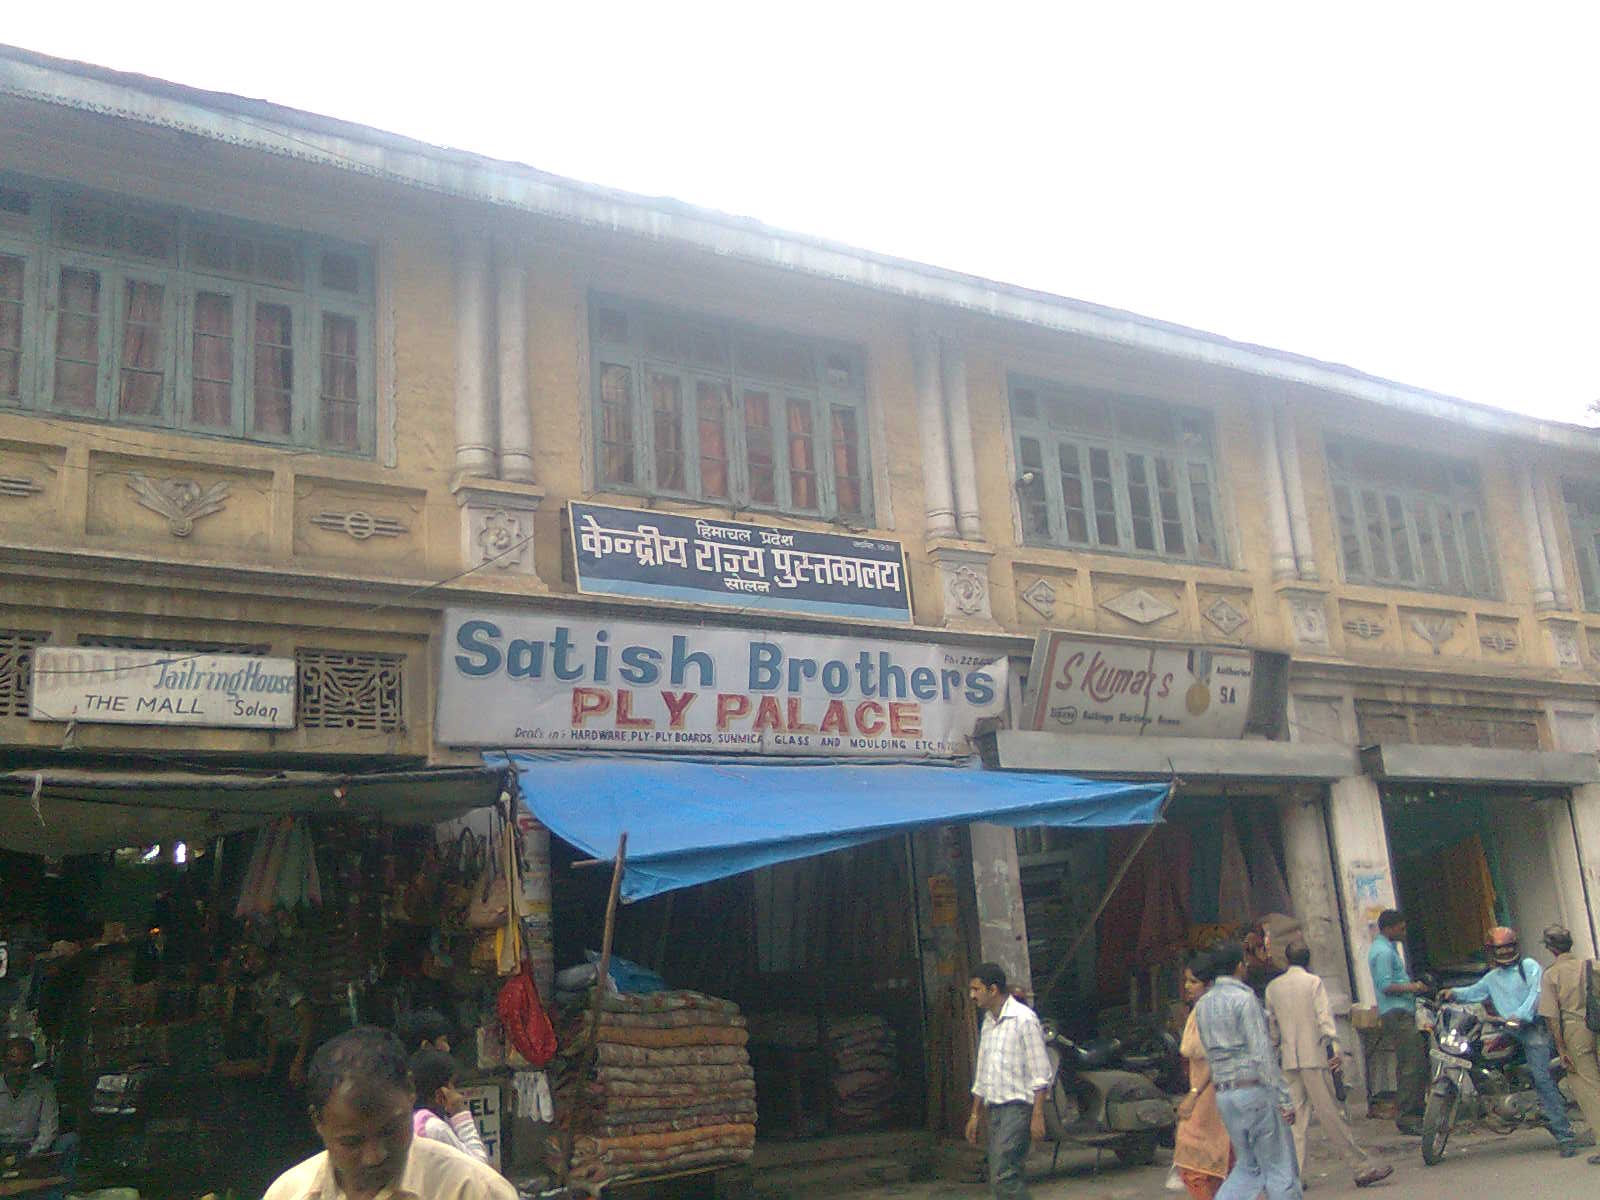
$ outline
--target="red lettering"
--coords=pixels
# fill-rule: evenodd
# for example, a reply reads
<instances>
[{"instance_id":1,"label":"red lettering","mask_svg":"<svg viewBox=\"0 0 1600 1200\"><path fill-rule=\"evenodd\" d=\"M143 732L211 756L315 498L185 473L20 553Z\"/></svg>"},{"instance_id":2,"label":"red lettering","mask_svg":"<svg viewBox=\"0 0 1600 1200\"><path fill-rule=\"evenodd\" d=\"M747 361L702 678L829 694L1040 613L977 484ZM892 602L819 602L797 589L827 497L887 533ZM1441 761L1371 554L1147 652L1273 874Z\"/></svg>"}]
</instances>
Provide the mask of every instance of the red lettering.
<instances>
[{"instance_id":1,"label":"red lettering","mask_svg":"<svg viewBox=\"0 0 1600 1200\"><path fill-rule=\"evenodd\" d=\"M783 731L783 717L776 698L771 696L763 696L758 705L755 719L752 728L756 733L768 730Z\"/></svg>"},{"instance_id":2,"label":"red lettering","mask_svg":"<svg viewBox=\"0 0 1600 1200\"><path fill-rule=\"evenodd\" d=\"M882 705L875 701L867 700L859 703L855 710L855 723L861 733L867 735L876 735L884 730L884 710ZM872 722L869 727L869 718Z\"/></svg>"},{"instance_id":3,"label":"red lettering","mask_svg":"<svg viewBox=\"0 0 1600 1200\"><path fill-rule=\"evenodd\" d=\"M748 715L750 710L750 702L749 697L741 694L719 693L717 697L717 730L726 731L729 727L731 719Z\"/></svg>"},{"instance_id":4,"label":"red lettering","mask_svg":"<svg viewBox=\"0 0 1600 1200\"><path fill-rule=\"evenodd\" d=\"M698 693L691 692L675 693L668 691L662 691L661 695L667 707L669 716L669 728L676 730L683 728L686 711Z\"/></svg>"},{"instance_id":5,"label":"red lettering","mask_svg":"<svg viewBox=\"0 0 1600 1200\"><path fill-rule=\"evenodd\" d=\"M1157 697L1165 699L1171 694L1171 686L1174 678L1172 673L1166 673L1162 678L1160 687L1157 693Z\"/></svg>"},{"instance_id":6,"label":"red lettering","mask_svg":"<svg viewBox=\"0 0 1600 1200\"><path fill-rule=\"evenodd\" d=\"M572 693L571 725L575 728L582 728L589 716L600 716L610 711L612 702L610 691L604 688L576 687Z\"/></svg>"},{"instance_id":7,"label":"red lettering","mask_svg":"<svg viewBox=\"0 0 1600 1200\"><path fill-rule=\"evenodd\" d=\"M794 733L802 733L817 732L817 726L802 722L801 703L799 698L790 697L786 702L786 707L788 731Z\"/></svg>"},{"instance_id":8,"label":"red lettering","mask_svg":"<svg viewBox=\"0 0 1600 1200\"><path fill-rule=\"evenodd\" d=\"M844 702L837 699L830 701L820 724L820 733L844 734L849 731L847 712Z\"/></svg>"},{"instance_id":9,"label":"red lettering","mask_svg":"<svg viewBox=\"0 0 1600 1200\"><path fill-rule=\"evenodd\" d=\"M921 732L920 715L920 704L908 702L891 702L888 706L889 712L890 732L896 736L920 736Z\"/></svg>"},{"instance_id":10,"label":"red lettering","mask_svg":"<svg viewBox=\"0 0 1600 1200\"><path fill-rule=\"evenodd\" d=\"M654 728L655 722L653 718L645 717L634 717L631 712L633 693L627 689L619 689L616 698L616 725L620 728Z\"/></svg>"},{"instance_id":11,"label":"red lettering","mask_svg":"<svg viewBox=\"0 0 1600 1200\"><path fill-rule=\"evenodd\" d=\"M1081 664L1084 656L1081 651L1070 656L1062 666L1060 679L1055 686L1058 690L1066 690L1071 688L1074 682L1072 673L1074 668Z\"/></svg>"}]
</instances>

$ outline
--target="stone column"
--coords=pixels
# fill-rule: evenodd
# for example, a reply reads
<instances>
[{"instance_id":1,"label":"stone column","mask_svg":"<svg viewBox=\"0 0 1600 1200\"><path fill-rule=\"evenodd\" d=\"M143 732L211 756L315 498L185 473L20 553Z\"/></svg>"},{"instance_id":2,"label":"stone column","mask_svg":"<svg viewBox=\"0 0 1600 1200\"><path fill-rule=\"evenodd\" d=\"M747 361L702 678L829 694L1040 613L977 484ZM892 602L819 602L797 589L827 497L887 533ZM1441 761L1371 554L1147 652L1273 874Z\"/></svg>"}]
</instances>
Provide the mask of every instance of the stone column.
<instances>
[{"instance_id":1,"label":"stone column","mask_svg":"<svg viewBox=\"0 0 1600 1200\"><path fill-rule=\"evenodd\" d=\"M974 444L968 402L966 364L963 345L955 339L941 339L941 372L944 402L949 424L950 455L954 471L954 488L957 526L961 538L981 541L983 537L978 500Z\"/></svg>"},{"instance_id":2,"label":"stone column","mask_svg":"<svg viewBox=\"0 0 1600 1200\"><path fill-rule=\"evenodd\" d=\"M1031 967L1027 944L1026 925L1014 828L979 822L970 825L975 891L979 929L979 960L997 962L1005 971L1009 982L1032 996Z\"/></svg>"},{"instance_id":3,"label":"stone column","mask_svg":"<svg viewBox=\"0 0 1600 1200\"><path fill-rule=\"evenodd\" d=\"M1312 955L1314 971L1325 980L1333 1010L1340 1016L1348 1012L1352 994L1343 922L1341 918L1324 813L1325 789L1315 786L1295 787L1278 804L1290 897Z\"/></svg>"},{"instance_id":4,"label":"stone column","mask_svg":"<svg viewBox=\"0 0 1600 1200\"><path fill-rule=\"evenodd\" d=\"M1571 796L1571 816L1576 837L1581 883L1585 895L1590 941L1600 945L1600 783L1574 787ZM1581 946L1582 938L1576 938L1577 942Z\"/></svg>"},{"instance_id":5,"label":"stone column","mask_svg":"<svg viewBox=\"0 0 1600 1200\"><path fill-rule=\"evenodd\" d=\"M1298 579L1299 573L1287 504L1278 439L1272 403L1259 400L1255 406L1260 437L1261 466L1268 521L1271 569L1273 578L1280 581Z\"/></svg>"},{"instance_id":6,"label":"stone column","mask_svg":"<svg viewBox=\"0 0 1600 1200\"><path fill-rule=\"evenodd\" d=\"M1577 607L1569 590L1557 530L1557 510L1553 507L1550 496L1539 471L1530 467L1530 481L1555 607L1566 612Z\"/></svg>"},{"instance_id":7,"label":"stone column","mask_svg":"<svg viewBox=\"0 0 1600 1200\"><path fill-rule=\"evenodd\" d=\"M950 463L940 376L939 340L931 333L920 329L913 333L914 368L922 451L922 471L925 495L926 538L953 537L956 533Z\"/></svg>"},{"instance_id":8,"label":"stone column","mask_svg":"<svg viewBox=\"0 0 1600 1200\"><path fill-rule=\"evenodd\" d=\"M488 251L485 239L469 236L462 239L458 250L456 310L457 344L455 421L456 425L455 467L458 477L492 478L495 473L495 438L486 371L488 352Z\"/></svg>"},{"instance_id":9,"label":"stone column","mask_svg":"<svg viewBox=\"0 0 1600 1200\"><path fill-rule=\"evenodd\" d=\"M1304 486L1298 432L1293 412L1288 406L1273 406L1278 420L1277 430L1286 490L1292 543L1297 562L1297 573L1301 579L1314 580L1318 577Z\"/></svg>"},{"instance_id":10,"label":"stone column","mask_svg":"<svg viewBox=\"0 0 1600 1200\"><path fill-rule=\"evenodd\" d=\"M497 298L499 467L501 479L518 482L534 482L532 417L528 391L527 328L524 269L510 248L498 250L496 268Z\"/></svg>"},{"instance_id":11,"label":"stone column","mask_svg":"<svg viewBox=\"0 0 1600 1200\"><path fill-rule=\"evenodd\" d=\"M1376 996L1367 966L1367 955L1376 931L1376 918L1383 909L1395 906L1395 890L1378 785L1372 778L1364 775L1335 780L1330 790L1329 819L1343 907L1344 925L1355 990L1361 1004L1375 1006Z\"/></svg>"},{"instance_id":12,"label":"stone column","mask_svg":"<svg viewBox=\"0 0 1600 1200\"><path fill-rule=\"evenodd\" d=\"M1515 467L1520 511L1528 553L1530 574L1536 608L1546 610L1554 608L1556 604L1547 552L1531 473L1526 465L1520 463Z\"/></svg>"}]
</instances>

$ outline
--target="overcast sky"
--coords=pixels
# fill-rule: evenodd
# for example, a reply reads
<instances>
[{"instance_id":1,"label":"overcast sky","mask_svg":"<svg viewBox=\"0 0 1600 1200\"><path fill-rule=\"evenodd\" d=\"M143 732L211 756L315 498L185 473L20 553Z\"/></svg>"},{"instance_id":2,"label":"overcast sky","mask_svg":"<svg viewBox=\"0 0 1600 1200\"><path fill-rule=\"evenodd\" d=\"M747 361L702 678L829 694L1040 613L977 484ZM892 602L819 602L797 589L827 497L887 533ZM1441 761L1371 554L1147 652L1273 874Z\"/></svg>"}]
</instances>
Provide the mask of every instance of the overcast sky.
<instances>
[{"instance_id":1,"label":"overcast sky","mask_svg":"<svg viewBox=\"0 0 1600 1200\"><path fill-rule=\"evenodd\" d=\"M288 104L638 192L665 195L852 244L1133 311L1328 360L1470 399L1573 422L1600 393L1600 73L1595 66L1600 6L1089 4L790 3L610 2L414 5L279 1L267 5L89 3L9 6L0 38L35 50Z\"/></svg>"}]
</instances>

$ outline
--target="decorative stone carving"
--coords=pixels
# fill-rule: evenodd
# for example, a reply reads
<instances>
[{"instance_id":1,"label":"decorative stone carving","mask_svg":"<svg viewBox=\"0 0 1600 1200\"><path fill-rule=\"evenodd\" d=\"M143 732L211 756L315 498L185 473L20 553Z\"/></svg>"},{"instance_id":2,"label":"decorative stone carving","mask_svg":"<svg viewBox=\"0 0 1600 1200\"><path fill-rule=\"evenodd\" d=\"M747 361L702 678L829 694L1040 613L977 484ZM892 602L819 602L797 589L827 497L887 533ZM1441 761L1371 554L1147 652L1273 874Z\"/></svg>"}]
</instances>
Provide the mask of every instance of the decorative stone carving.
<instances>
[{"instance_id":1,"label":"decorative stone carving","mask_svg":"<svg viewBox=\"0 0 1600 1200\"><path fill-rule=\"evenodd\" d=\"M170 535L179 538L187 538L193 533L195 524L199 519L222 511L230 494L230 483L222 481L205 488L193 480L179 477L152 479L138 472L130 472L128 486L141 505L167 519Z\"/></svg>"},{"instance_id":2,"label":"decorative stone carving","mask_svg":"<svg viewBox=\"0 0 1600 1200\"><path fill-rule=\"evenodd\" d=\"M1503 630L1497 629L1480 635L1480 642L1484 649L1495 653L1506 654L1514 652L1518 646L1518 641L1513 635Z\"/></svg>"},{"instance_id":3,"label":"decorative stone carving","mask_svg":"<svg viewBox=\"0 0 1600 1200\"><path fill-rule=\"evenodd\" d=\"M344 533L357 541L365 541L373 537L397 537L407 532L408 526L393 517L375 515L363 510L340 512L325 510L310 519L310 523L326 530Z\"/></svg>"},{"instance_id":4,"label":"decorative stone carving","mask_svg":"<svg viewBox=\"0 0 1600 1200\"><path fill-rule=\"evenodd\" d=\"M455 493L462 519L462 554L468 568L527 576L538 582L534 550L534 515L543 496L517 486L482 480L469 480L457 484Z\"/></svg>"},{"instance_id":5,"label":"decorative stone carving","mask_svg":"<svg viewBox=\"0 0 1600 1200\"><path fill-rule=\"evenodd\" d=\"M1136 624L1147 625L1177 614L1179 610L1169 601L1155 595L1143 588L1134 588L1102 603L1102 607L1116 615Z\"/></svg>"},{"instance_id":6,"label":"decorative stone carving","mask_svg":"<svg viewBox=\"0 0 1600 1200\"><path fill-rule=\"evenodd\" d=\"M1457 617L1451 614L1413 614L1409 620L1410 627L1416 635L1431 646L1435 655L1441 654L1442 648L1454 637L1457 626Z\"/></svg>"},{"instance_id":7,"label":"decorative stone carving","mask_svg":"<svg viewBox=\"0 0 1600 1200\"><path fill-rule=\"evenodd\" d=\"M991 627L995 625L992 614L988 567L992 552L947 545L937 545L929 549L929 554L938 573L939 586L943 595L945 624Z\"/></svg>"},{"instance_id":8,"label":"decorative stone carving","mask_svg":"<svg viewBox=\"0 0 1600 1200\"><path fill-rule=\"evenodd\" d=\"M1057 592L1047 580L1041 577L1020 593L1020 598L1043 617L1048 620L1054 618L1054 607L1057 600Z\"/></svg>"},{"instance_id":9,"label":"decorative stone carving","mask_svg":"<svg viewBox=\"0 0 1600 1200\"><path fill-rule=\"evenodd\" d=\"M1583 665L1576 627L1566 623L1549 623L1547 629L1556 665L1562 668L1578 668Z\"/></svg>"},{"instance_id":10,"label":"decorative stone carving","mask_svg":"<svg viewBox=\"0 0 1600 1200\"><path fill-rule=\"evenodd\" d=\"M1385 629L1383 625L1365 616L1359 616L1343 622L1343 627L1350 635L1366 640L1375 640L1383 636Z\"/></svg>"},{"instance_id":11,"label":"decorative stone carving","mask_svg":"<svg viewBox=\"0 0 1600 1200\"><path fill-rule=\"evenodd\" d=\"M987 592L987 579L970 565L963 564L953 568L946 576L946 593L950 603L959 611L968 617L986 615L989 608Z\"/></svg>"},{"instance_id":12,"label":"decorative stone carving","mask_svg":"<svg viewBox=\"0 0 1600 1200\"><path fill-rule=\"evenodd\" d=\"M1248 622L1248 617L1224 597L1219 597L1205 609L1203 614L1206 619L1226 636L1231 636Z\"/></svg>"},{"instance_id":13,"label":"decorative stone carving","mask_svg":"<svg viewBox=\"0 0 1600 1200\"><path fill-rule=\"evenodd\" d=\"M1321 593L1292 591L1283 593L1289 606L1291 627L1296 644L1318 648L1329 648L1329 629L1325 606L1324 597Z\"/></svg>"},{"instance_id":14,"label":"decorative stone carving","mask_svg":"<svg viewBox=\"0 0 1600 1200\"><path fill-rule=\"evenodd\" d=\"M39 493L44 490L43 485L37 483L30 477L0 475L0 497L15 498L24 498L30 495Z\"/></svg>"}]
</instances>

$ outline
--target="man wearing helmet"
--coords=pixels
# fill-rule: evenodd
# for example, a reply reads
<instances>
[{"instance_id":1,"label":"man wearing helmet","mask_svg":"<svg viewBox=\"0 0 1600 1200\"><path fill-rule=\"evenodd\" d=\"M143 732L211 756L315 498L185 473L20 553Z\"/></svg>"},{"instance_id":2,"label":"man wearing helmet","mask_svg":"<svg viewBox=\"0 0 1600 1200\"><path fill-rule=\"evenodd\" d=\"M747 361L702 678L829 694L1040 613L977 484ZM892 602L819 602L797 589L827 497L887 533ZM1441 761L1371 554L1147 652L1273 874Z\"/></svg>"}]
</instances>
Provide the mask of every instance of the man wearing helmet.
<instances>
[{"instance_id":1,"label":"man wearing helmet","mask_svg":"<svg viewBox=\"0 0 1600 1200\"><path fill-rule=\"evenodd\" d=\"M1538 1013L1543 971L1535 959L1522 957L1517 931L1502 926L1491 929L1485 948L1491 969L1473 986L1440 992L1440 999L1467 1002L1492 1001L1496 1014L1506 1021L1518 1023L1509 1029L1522 1046L1540 1105L1563 1158L1575 1156L1578 1144L1566 1111L1566 1104L1553 1079L1550 1066L1552 1038Z\"/></svg>"},{"instance_id":2,"label":"man wearing helmet","mask_svg":"<svg viewBox=\"0 0 1600 1200\"><path fill-rule=\"evenodd\" d=\"M1554 963L1544 972L1538 1010L1554 1037L1556 1049L1568 1071L1567 1081L1591 1129L1600 1129L1600 1062L1596 1053L1596 1036L1585 1023L1585 961L1572 955L1573 939L1571 932L1561 925L1545 928L1543 936L1544 945L1554 956ZM1600 1165L1600 1155L1590 1157L1589 1163Z\"/></svg>"}]
</instances>

